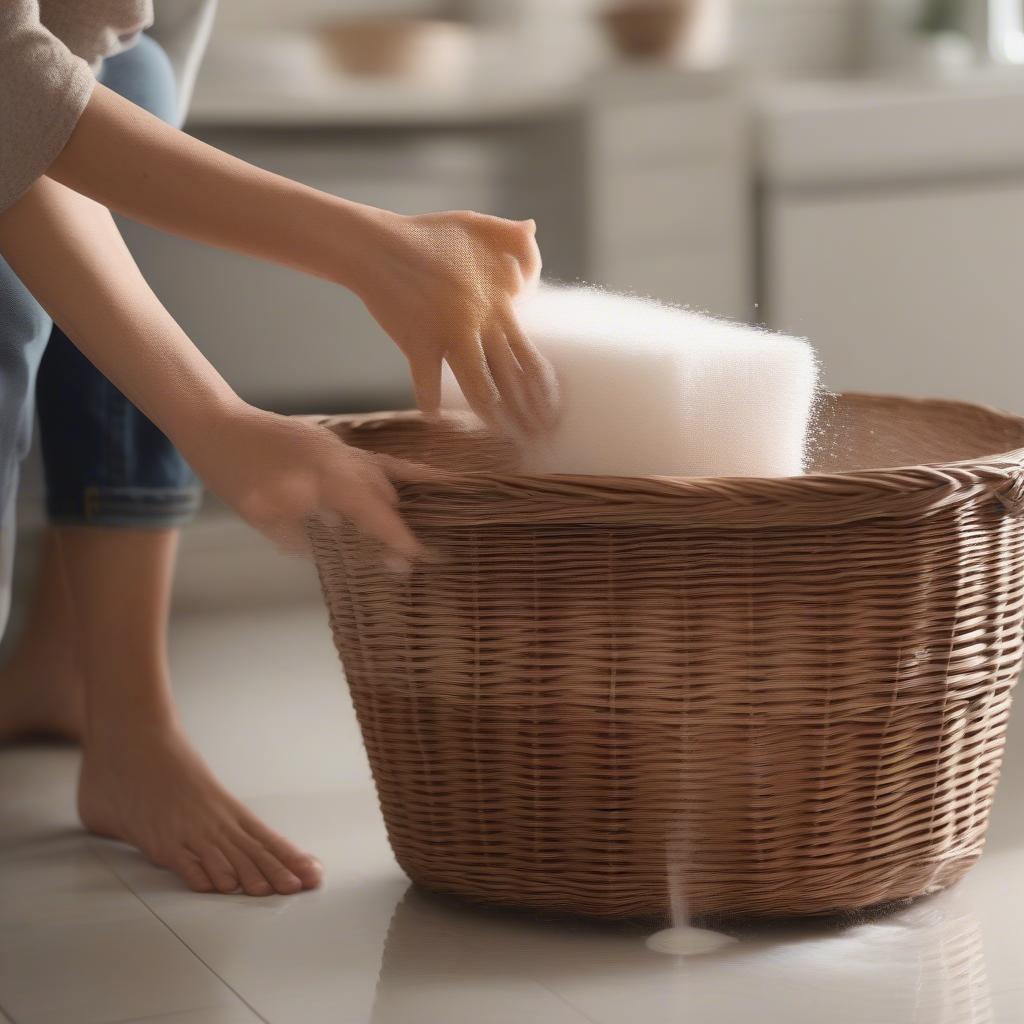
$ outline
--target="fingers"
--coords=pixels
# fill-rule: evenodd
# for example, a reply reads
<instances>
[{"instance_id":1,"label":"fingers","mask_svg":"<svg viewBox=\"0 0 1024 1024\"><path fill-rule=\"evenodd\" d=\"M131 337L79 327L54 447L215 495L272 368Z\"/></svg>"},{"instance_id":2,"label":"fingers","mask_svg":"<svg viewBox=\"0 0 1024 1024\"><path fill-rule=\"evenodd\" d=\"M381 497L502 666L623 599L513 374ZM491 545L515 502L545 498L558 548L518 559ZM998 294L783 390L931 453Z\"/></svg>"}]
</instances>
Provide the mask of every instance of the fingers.
<instances>
[{"instance_id":1,"label":"fingers","mask_svg":"<svg viewBox=\"0 0 1024 1024\"><path fill-rule=\"evenodd\" d=\"M500 329L487 336L485 344L476 339L472 347L449 351L447 358L470 406L489 426L499 431L518 430L528 433L535 431L538 425L537 415L530 408L530 396L534 389ZM547 365L538 355L541 365Z\"/></svg>"},{"instance_id":2,"label":"fingers","mask_svg":"<svg viewBox=\"0 0 1024 1024\"><path fill-rule=\"evenodd\" d=\"M518 223L527 230L528 236L525 242L522 253L519 258L520 269L525 284L533 284L539 279L542 268L542 260L540 250L535 239L537 225L535 221L531 219Z\"/></svg>"},{"instance_id":3,"label":"fingers","mask_svg":"<svg viewBox=\"0 0 1024 1024\"><path fill-rule=\"evenodd\" d=\"M325 508L317 514L328 527L337 527L345 523L352 525L361 533L380 542L386 549L382 559L388 568L398 572L408 572L413 562L424 559L427 555L426 550L407 526L393 507L375 498L358 500L350 494L345 502L345 508Z\"/></svg>"},{"instance_id":4,"label":"fingers","mask_svg":"<svg viewBox=\"0 0 1024 1024\"><path fill-rule=\"evenodd\" d=\"M513 310L508 310L504 329L504 336L509 348L521 368L529 401L541 427L551 429L558 420L559 391L557 377L550 363L529 340L522 330Z\"/></svg>"},{"instance_id":5,"label":"fingers","mask_svg":"<svg viewBox=\"0 0 1024 1024\"><path fill-rule=\"evenodd\" d=\"M447 476L444 472L434 467L389 455L382 453L367 454L367 458L378 467L392 480L403 482L436 482Z\"/></svg>"},{"instance_id":6,"label":"fingers","mask_svg":"<svg viewBox=\"0 0 1024 1024\"><path fill-rule=\"evenodd\" d=\"M424 548L395 509L388 505L378 502L372 503L358 503L347 510L347 514L357 529L368 536L375 538L383 543L395 557L388 563L397 570L407 568L409 563L425 554Z\"/></svg>"},{"instance_id":7,"label":"fingers","mask_svg":"<svg viewBox=\"0 0 1024 1024\"><path fill-rule=\"evenodd\" d=\"M526 433L532 433L538 428L535 412L531 407L528 384L521 367L502 333L488 339L485 349L488 366L499 392L503 406L516 427Z\"/></svg>"},{"instance_id":8,"label":"fingers","mask_svg":"<svg viewBox=\"0 0 1024 1024\"><path fill-rule=\"evenodd\" d=\"M542 256L536 240L536 222L531 219L522 221L506 221L507 232L504 241L506 253L514 269L515 277L519 288L527 288L536 284L540 277L542 266Z\"/></svg>"},{"instance_id":9,"label":"fingers","mask_svg":"<svg viewBox=\"0 0 1024 1024\"><path fill-rule=\"evenodd\" d=\"M381 453L363 453L368 463L368 476L378 476L387 486L390 511L375 531L366 527L359 527L356 516L348 513L357 527L383 541L391 550L383 559L387 567L396 572L404 573L410 571L412 561L439 561L437 554L424 546L409 528L398 512L399 497L391 481L435 483L446 478L447 474L433 467ZM367 515L375 514L372 510L368 510Z\"/></svg>"},{"instance_id":10,"label":"fingers","mask_svg":"<svg viewBox=\"0 0 1024 1024\"><path fill-rule=\"evenodd\" d=\"M380 541L389 551L394 561L394 568L407 568L410 562L425 555L425 549L402 519L396 508L398 498L393 486L380 469L366 461L353 481L352 474L340 473L331 479L323 495L325 508L346 516L359 531Z\"/></svg>"},{"instance_id":11,"label":"fingers","mask_svg":"<svg viewBox=\"0 0 1024 1024\"><path fill-rule=\"evenodd\" d=\"M361 472L362 481L377 499L393 508L397 507L399 500L398 494L394 486L385 474L368 458Z\"/></svg>"},{"instance_id":12,"label":"fingers","mask_svg":"<svg viewBox=\"0 0 1024 1024\"><path fill-rule=\"evenodd\" d=\"M500 398L498 388L491 374L480 339L475 337L449 349L446 358L471 409L490 426L499 430L504 428L500 407Z\"/></svg>"},{"instance_id":13,"label":"fingers","mask_svg":"<svg viewBox=\"0 0 1024 1024\"><path fill-rule=\"evenodd\" d=\"M425 415L433 417L439 413L441 398L441 374L442 368L440 359L435 360L429 356L411 366L416 400L418 407Z\"/></svg>"},{"instance_id":14,"label":"fingers","mask_svg":"<svg viewBox=\"0 0 1024 1024\"><path fill-rule=\"evenodd\" d=\"M366 536L376 539L386 548L385 562L396 571L408 571L412 561L429 557L429 553L411 531L398 512L399 496L388 474L399 480L436 480L441 474L437 470L390 456L374 454L349 447L332 434L331 446L321 471L312 506L306 506L303 517L314 512L330 527L345 519ZM283 530L276 539L279 545L288 534Z\"/></svg>"}]
</instances>

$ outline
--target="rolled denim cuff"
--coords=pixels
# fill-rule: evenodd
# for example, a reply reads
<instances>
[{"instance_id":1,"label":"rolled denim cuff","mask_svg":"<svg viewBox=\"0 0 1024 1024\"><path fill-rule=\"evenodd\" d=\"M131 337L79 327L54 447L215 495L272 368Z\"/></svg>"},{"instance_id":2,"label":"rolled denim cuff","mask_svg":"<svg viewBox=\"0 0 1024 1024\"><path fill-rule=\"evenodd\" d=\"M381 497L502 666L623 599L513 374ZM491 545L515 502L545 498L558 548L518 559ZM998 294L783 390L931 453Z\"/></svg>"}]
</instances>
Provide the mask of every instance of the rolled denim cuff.
<instances>
[{"instance_id":1,"label":"rolled denim cuff","mask_svg":"<svg viewBox=\"0 0 1024 1024\"><path fill-rule=\"evenodd\" d=\"M60 525L78 525L99 527L141 529L163 529L179 527L188 523L199 510L202 500L202 489L198 484L194 487L166 488L121 486L113 487L87 487L77 494L60 495L49 493L46 500L47 513L51 522Z\"/></svg>"}]
</instances>

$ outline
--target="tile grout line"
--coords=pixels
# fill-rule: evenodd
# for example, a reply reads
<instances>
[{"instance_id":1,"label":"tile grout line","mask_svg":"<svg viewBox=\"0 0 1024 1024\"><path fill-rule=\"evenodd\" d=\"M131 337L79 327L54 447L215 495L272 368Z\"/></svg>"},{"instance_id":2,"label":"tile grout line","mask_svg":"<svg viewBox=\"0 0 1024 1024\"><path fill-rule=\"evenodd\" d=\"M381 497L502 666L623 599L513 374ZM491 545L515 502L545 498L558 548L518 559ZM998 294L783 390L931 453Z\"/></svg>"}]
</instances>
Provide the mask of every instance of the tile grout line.
<instances>
[{"instance_id":1,"label":"tile grout line","mask_svg":"<svg viewBox=\"0 0 1024 1024\"><path fill-rule=\"evenodd\" d=\"M171 925L160 916L140 893L134 889L97 849L93 841L89 846L92 856L98 860L106 870L110 872L123 888L131 894L161 926L165 929L212 975L216 978L263 1024L271 1024L237 989L214 969ZM159 1020L159 1014L155 1019Z\"/></svg>"},{"instance_id":2,"label":"tile grout line","mask_svg":"<svg viewBox=\"0 0 1024 1024\"><path fill-rule=\"evenodd\" d=\"M534 982L540 987L546 991L558 1001L570 1009L582 1019L580 1020L588 1023L586 1024L599 1024L599 1022L581 1009L560 993L553 989L546 983L538 979L534 978Z\"/></svg>"}]
</instances>

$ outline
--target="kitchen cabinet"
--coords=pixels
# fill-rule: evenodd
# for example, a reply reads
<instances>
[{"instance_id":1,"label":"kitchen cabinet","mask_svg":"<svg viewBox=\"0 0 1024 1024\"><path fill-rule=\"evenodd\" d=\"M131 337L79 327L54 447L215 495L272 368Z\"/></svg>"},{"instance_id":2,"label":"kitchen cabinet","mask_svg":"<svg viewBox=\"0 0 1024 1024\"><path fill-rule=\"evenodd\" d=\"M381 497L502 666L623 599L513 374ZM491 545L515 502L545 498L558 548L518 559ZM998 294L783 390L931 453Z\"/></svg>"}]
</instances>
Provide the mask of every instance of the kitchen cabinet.
<instances>
[{"instance_id":1,"label":"kitchen cabinet","mask_svg":"<svg viewBox=\"0 0 1024 1024\"><path fill-rule=\"evenodd\" d=\"M260 166L349 199L410 213L469 208L512 218L536 218L547 278L568 282L584 280L746 320L751 315L750 175L746 117L727 77L657 68L604 71L572 95L554 94L542 104L531 92L518 114L510 97L474 112L465 97L450 111L424 106L425 123L394 108L375 126L361 114L347 123L323 102L305 109L274 109L273 123L259 127L257 110L244 108L244 96L227 97L220 116L213 96L199 97L203 118L191 129L207 141ZM231 384L248 399L284 410L343 410L403 406L412 401L405 361L353 296L329 283L128 225L124 227L142 268L165 303Z\"/></svg>"},{"instance_id":2,"label":"kitchen cabinet","mask_svg":"<svg viewBox=\"0 0 1024 1024\"><path fill-rule=\"evenodd\" d=\"M1012 84L981 81L955 89L861 84L808 86L782 91L761 115L762 268L763 308L770 326L809 337L820 354L828 387L974 400L1024 413L1024 345L1021 338L1020 301L1024 259L1024 141L1006 126L1024 116L1024 92Z\"/></svg>"},{"instance_id":3,"label":"kitchen cabinet","mask_svg":"<svg viewBox=\"0 0 1024 1024\"><path fill-rule=\"evenodd\" d=\"M671 71L630 71L608 76L591 94L587 118L587 262L589 278L611 289L629 291L740 320L751 318L753 258L748 118L740 101L715 78L687 78Z\"/></svg>"},{"instance_id":4,"label":"kitchen cabinet","mask_svg":"<svg viewBox=\"0 0 1024 1024\"><path fill-rule=\"evenodd\" d=\"M968 399L1024 412L1024 341L1020 316L1024 258L1024 174L1018 180L940 185L914 191L874 191L782 200L769 205L767 278L772 326L811 337L821 355L827 383L832 387Z\"/></svg>"},{"instance_id":5,"label":"kitchen cabinet","mask_svg":"<svg viewBox=\"0 0 1024 1024\"><path fill-rule=\"evenodd\" d=\"M339 410L408 405L412 399L405 359L351 293L336 285L275 266L156 233L135 225L124 226L145 274L167 306L231 384L248 399L284 410ZM248 129L202 131L204 139L257 165L349 199L406 213L462 208L498 212L510 205L502 191L505 150L511 143L506 135L421 134L329 131L262 131Z\"/></svg>"}]
</instances>

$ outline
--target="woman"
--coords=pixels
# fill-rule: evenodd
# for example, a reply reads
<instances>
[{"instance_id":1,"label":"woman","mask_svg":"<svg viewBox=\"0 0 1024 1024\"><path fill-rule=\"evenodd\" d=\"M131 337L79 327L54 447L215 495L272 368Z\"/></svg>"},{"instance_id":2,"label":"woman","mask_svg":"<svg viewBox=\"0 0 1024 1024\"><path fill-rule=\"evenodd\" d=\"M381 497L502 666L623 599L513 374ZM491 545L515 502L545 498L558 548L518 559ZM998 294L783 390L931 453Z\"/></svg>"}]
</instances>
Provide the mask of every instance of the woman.
<instances>
[{"instance_id":1,"label":"woman","mask_svg":"<svg viewBox=\"0 0 1024 1024\"><path fill-rule=\"evenodd\" d=\"M169 60L154 41L139 36L152 20L145 0L6 0L0 11L0 501L6 515L0 547L10 547L17 465L28 444L36 371L51 520L41 582L24 639L1 680L0 728L9 737L42 730L80 737L84 749L77 802L86 828L129 842L198 891L288 893L318 885L320 863L266 826L221 787L179 728L166 675L165 632L177 528L195 507L197 492L186 463L241 516L288 550L304 547L302 523L311 512L346 515L400 562L418 558L422 548L400 518L392 480L422 475L415 466L363 456L321 428L252 408L233 393L153 296L123 244L108 210L114 210L164 230L302 270L352 289L408 358L420 408L437 411L441 362L447 360L475 410L495 425L533 431L550 423L555 394L549 368L519 329L512 300L540 274L533 226L464 212L407 217L345 201L257 169L186 136L166 122L177 115ZM193 27L203 28L205 5L193 3Z\"/></svg>"}]
</instances>

